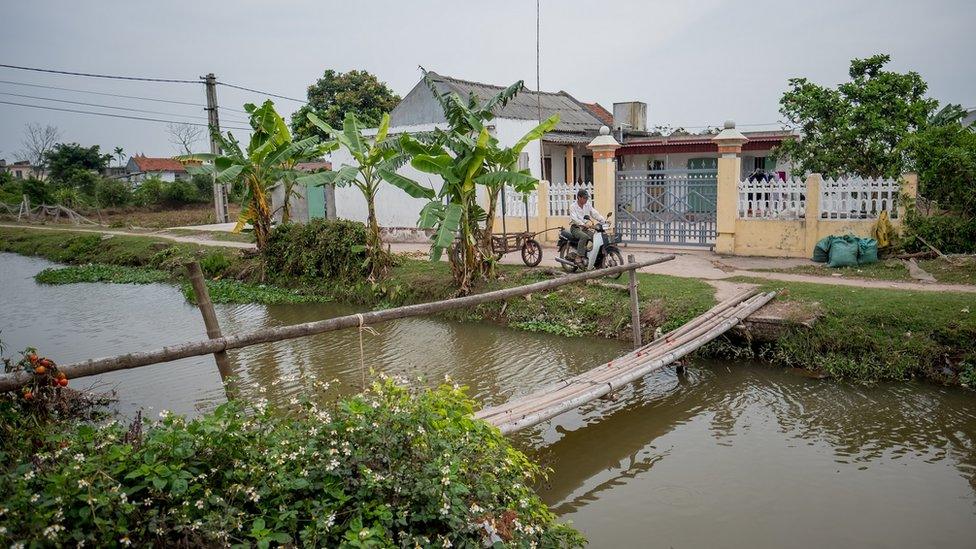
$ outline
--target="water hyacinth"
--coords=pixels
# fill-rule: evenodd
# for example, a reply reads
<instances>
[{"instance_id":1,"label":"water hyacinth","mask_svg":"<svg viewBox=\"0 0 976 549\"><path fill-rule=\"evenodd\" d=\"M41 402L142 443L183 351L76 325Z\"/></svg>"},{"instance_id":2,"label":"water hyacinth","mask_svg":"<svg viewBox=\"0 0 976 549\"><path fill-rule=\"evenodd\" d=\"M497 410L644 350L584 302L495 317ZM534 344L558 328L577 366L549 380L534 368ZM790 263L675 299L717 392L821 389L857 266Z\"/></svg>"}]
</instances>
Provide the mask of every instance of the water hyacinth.
<instances>
[{"instance_id":1,"label":"water hyacinth","mask_svg":"<svg viewBox=\"0 0 976 549\"><path fill-rule=\"evenodd\" d=\"M460 388L447 384L435 390L411 391L384 377L364 393L322 408L301 399L298 407L277 411L263 400L249 407L232 401L192 421L169 413L157 422L144 421L137 439L129 434L140 430L121 424L60 426L36 439L37 446L2 443L5 467L0 478L0 547L34 543L96 546L205 545L397 546L487 547L497 543L515 546L580 546L584 541L576 530L559 523L530 487L543 473L489 424L471 417L473 403ZM12 412L18 403L0 399L0 405Z\"/></svg>"}]
</instances>

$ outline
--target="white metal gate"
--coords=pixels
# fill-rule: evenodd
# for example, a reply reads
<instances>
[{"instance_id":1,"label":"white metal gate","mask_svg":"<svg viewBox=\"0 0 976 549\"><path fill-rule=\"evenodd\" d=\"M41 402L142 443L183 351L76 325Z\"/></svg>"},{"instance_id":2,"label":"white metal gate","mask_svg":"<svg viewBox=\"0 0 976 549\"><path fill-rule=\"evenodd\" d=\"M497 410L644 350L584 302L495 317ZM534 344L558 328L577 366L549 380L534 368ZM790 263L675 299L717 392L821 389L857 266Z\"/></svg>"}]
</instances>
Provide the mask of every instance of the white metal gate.
<instances>
[{"instance_id":1,"label":"white metal gate","mask_svg":"<svg viewBox=\"0 0 976 549\"><path fill-rule=\"evenodd\" d=\"M615 230L623 242L705 246L714 245L716 231L717 170L712 169L669 169L665 170L640 170L618 171L616 178Z\"/></svg>"}]
</instances>

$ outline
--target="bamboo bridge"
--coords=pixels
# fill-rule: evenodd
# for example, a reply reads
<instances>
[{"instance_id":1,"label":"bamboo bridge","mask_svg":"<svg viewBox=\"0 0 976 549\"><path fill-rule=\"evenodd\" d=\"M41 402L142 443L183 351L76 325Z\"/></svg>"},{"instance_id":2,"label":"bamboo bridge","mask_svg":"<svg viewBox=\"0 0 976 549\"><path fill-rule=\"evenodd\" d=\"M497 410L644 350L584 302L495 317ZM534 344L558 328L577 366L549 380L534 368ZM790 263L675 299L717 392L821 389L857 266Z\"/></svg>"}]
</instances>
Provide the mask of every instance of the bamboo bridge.
<instances>
[{"instance_id":1,"label":"bamboo bridge","mask_svg":"<svg viewBox=\"0 0 976 549\"><path fill-rule=\"evenodd\" d=\"M775 297L774 293L760 293L755 290L743 292L721 303L675 330L645 345L641 343L640 311L635 270L674 259L672 254L647 261L634 262L632 255L628 264L554 278L522 286L434 302L366 312L287 326L273 327L233 336L222 335L199 264L195 262L186 265L207 331L207 339L182 343L161 348L60 365L58 369L71 379L177 360L183 358L213 354L222 378L230 374L228 350L357 327L361 330L370 325L402 318L435 314L446 311L472 307L484 303L549 291L562 286L625 273L629 273L629 290L635 350L577 376L556 382L504 404L481 409L475 416L496 426L505 434L530 427L606 395L678 360L730 330ZM0 392L17 390L30 380L32 374L20 371L0 375Z\"/></svg>"}]
</instances>

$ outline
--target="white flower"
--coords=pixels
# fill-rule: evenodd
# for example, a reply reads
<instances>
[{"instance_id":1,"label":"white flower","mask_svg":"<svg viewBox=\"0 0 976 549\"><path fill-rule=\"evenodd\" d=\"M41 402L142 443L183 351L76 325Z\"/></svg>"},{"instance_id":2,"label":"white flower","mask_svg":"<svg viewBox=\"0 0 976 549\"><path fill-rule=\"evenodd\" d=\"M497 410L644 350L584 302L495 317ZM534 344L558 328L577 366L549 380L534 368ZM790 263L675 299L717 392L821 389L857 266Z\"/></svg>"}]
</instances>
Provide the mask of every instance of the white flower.
<instances>
[{"instance_id":1,"label":"white flower","mask_svg":"<svg viewBox=\"0 0 976 549\"><path fill-rule=\"evenodd\" d=\"M368 537L369 535L369 530L365 528L363 528L360 532L359 534L360 538L364 539Z\"/></svg>"},{"instance_id":2,"label":"white flower","mask_svg":"<svg viewBox=\"0 0 976 549\"><path fill-rule=\"evenodd\" d=\"M442 541L442 547L447 548L449 548L453 546L452 542L447 538L443 536Z\"/></svg>"},{"instance_id":3,"label":"white flower","mask_svg":"<svg viewBox=\"0 0 976 549\"><path fill-rule=\"evenodd\" d=\"M131 541L129 540L128 536L123 536L123 537L119 539L119 541L122 545L126 546L130 546L131 545Z\"/></svg>"},{"instance_id":4,"label":"white flower","mask_svg":"<svg viewBox=\"0 0 976 549\"><path fill-rule=\"evenodd\" d=\"M469 509L472 514L482 513L483 509L475 503L472 503L472 504Z\"/></svg>"},{"instance_id":5,"label":"white flower","mask_svg":"<svg viewBox=\"0 0 976 549\"><path fill-rule=\"evenodd\" d=\"M163 409L159 414L160 419L165 419L169 417L171 413L167 410Z\"/></svg>"},{"instance_id":6,"label":"white flower","mask_svg":"<svg viewBox=\"0 0 976 549\"><path fill-rule=\"evenodd\" d=\"M74 460L80 463L84 462L85 458L83 454L79 453L76 453L73 457Z\"/></svg>"},{"instance_id":7,"label":"white flower","mask_svg":"<svg viewBox=\"0 0 976 549\"><path fill-rule=\"evenodd\" d=\"M45 528L43 532L43 536L53 541L57 539L59 532L63 531L64 527L59 524L55 524Z\"/></svg>"},{"instance_id":8,"label":"white flower","mask_svg":"<svg viewBox=\"0 0 976 549\"><path fill-rule=\"evenodd\" d=\"M37 493L33 494L30 500L31 503L36 503L39 499L39 494L35 494Z\"/></svg>"},{"instance_id":9,"label":"white flower","mask_svg":"<svg viewBox=\"0 0 976 549\"><path fill-rule=\"evenodd\" d=\"M29 481L34 478L35 474L35 473L33 469L31 469L26 472L24 476L24 480Z\"/></svg>"},{"instance_id":10,"label":"white flower","mask_svg":"<svg viewBox=\"0 0 976 549\"><path fill-rule=\"evenodd\" d=\"M78 485L78 488L81 489L86 488L90 486L90 484L87 480L83 479L81 479L77 481Z\"/></svg>"},{"instance_id":11,"label":"white flower","mask_svg":"<svg viewBox=\"0 0 976 549\"><path fill-rule=\"evenodd\" d=\"M197 500L196 504L194 505L199 509L203 509L204 507L204 502L201 500Z\"/></svg>"},{"instance_id":12,"label":"white flower","mask_svg":"<svg viewBox=\"0 0 976 549\"><path fill-rule=\"evenodd\" d=\"M0 536L5 535L7 532L7 528L2 526L0 526Z\"/></svg>"},{"instance_id":13,"label":"white flower","mask_svg":"<svg viewBox=\"0 0 976 549\"><path fill-rule=\"evenodd\" d=\"M442 485L444 485L446 486L450 484L450 480L449 477L448 477L444 476L446 477L442 477L441 481Z\"/></svg>"}]
</instances>

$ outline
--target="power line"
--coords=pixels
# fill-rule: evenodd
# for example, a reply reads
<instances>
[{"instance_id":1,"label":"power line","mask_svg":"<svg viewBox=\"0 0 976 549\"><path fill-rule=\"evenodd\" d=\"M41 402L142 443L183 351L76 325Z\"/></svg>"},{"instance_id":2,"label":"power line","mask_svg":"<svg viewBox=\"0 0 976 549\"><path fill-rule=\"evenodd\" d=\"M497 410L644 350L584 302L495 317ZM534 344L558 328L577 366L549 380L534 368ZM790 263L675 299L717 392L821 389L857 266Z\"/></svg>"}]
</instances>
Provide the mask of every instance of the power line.
<instances>
[{"instance_id":1,"label":"power line","mask_svg":"<svg viewBox=\"0 0 976 549\"><path fill-rule=\"evenodd\" d=\"M250 92L277 98L308 104L306 100L299 99L258 90L236 85L218 81L217 84L227 87Z\"/></svg>"},{"instance_id":2,"label":"power line","mask_svg":"<svg viewBox=\"0 0 976 549\"><path fill-rule=\"evenodd\" d=\"M5 64L0 64L0 67L6 68L46 73L98 78L122 80L174 83L201 84L201 82L197 80L167 79L159 78L124 76L87 73L28 67Z\"/></svg>"},{"instance_id":3,"label":"power line","mask_svg":"<svg viewBox=\"0 0 976 549\"><path fill-rule=\"evenodd\" d=\"M209 124L168 120L155 118L141 117L117 114L61 108L57 107L27 104L0 100L0 104L34 108L39 109L93 115L116 118L155 122L185 124L196 126L209 127ZM253 128L235 127L226 127L222 129L230 129L250 131Z\"/></svg>"},{"instance_id":4,"label":"power line","mask_svg":"<svg viewBox=\"0 0 976 549\"><path fill-rule=\"evenodd\" d=\"M132 99L184 105L199 107L204 108L202 104L184 101L138 96L119 94L54 86L4 80L0 80L0 83L22 86L72 92L91 94L112 97Z\"/></svg>"},{"instance_id":5,"label":"power line","mask_svg":"<svg viewBox=\"0 0 976 549\"><path fill-rule=\"evenodd\" d=\"M154 114L180 117L184 118L207 119L207 116L197 115L192 115L150 110L92 103L28 95L0 91L0 95L2 95L63 103L102 108L149 114ZM241 120L228 119L229 122L247 123Z\"/></svg>"}]
</instances>

